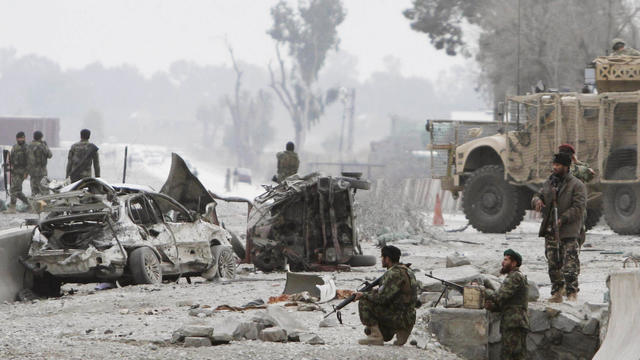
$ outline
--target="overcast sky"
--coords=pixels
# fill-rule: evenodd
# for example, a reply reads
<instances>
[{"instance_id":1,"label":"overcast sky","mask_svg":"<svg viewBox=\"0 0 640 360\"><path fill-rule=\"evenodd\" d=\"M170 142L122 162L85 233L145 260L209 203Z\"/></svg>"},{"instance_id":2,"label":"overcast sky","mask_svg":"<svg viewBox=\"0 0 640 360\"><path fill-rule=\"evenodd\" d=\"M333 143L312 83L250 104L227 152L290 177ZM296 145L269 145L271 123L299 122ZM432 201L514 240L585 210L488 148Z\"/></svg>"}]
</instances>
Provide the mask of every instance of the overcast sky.
<instances>
[{"instance_id":1,"label":"overcast sky","mask_svg":"<svg viewBox=\"0 0 640 360\"><path fill-rule=\"evenodd\" d=\"M229 62L224 40L225 36L233 46L237 57L246 62L263 66L274 57L273 42L265 32L272 25L269 10L277 0L91 0L0 0L0 47L13 47L20 55L34 53L51 58L66 68L77 68L96 61L111 66L125 63L137 66L147 75L166 68L175 60L186 59L202 64L220 65ZM402 10L410 6L411 0L343 0L347 11L347 18L339 28L342 49L358 58L358 76L364 81L373 71L385 69L385 57L390 55L400 60L400 71L405 75L414 75L436 80L441 72L451 68L454 64L469 66L470 61L447 56L441 51L436 51L429 43L426 35L412 31L407 20L402 15Z\"/></svg>"}]
</instances>

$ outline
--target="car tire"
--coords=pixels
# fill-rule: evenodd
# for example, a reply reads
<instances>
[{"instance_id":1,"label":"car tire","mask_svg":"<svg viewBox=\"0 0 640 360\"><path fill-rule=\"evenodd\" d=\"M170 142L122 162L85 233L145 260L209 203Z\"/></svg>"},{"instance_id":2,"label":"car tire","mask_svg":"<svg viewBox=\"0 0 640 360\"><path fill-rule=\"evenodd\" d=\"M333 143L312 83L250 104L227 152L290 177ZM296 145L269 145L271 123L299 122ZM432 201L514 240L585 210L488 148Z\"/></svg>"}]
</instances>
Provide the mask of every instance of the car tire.
<instances>
[{"instance_id":1,"label":"car tire","mask_svg":"<svg viewBox=\"0 0 640 360\"><path fill-rule=\"evenodd\" d=\"M160 265L160 261L154 252L149 247L141 247L132 251L129 257L129 266L134 284L160 284L162 281L162 270Z\"/></svg>"},{"instance_id":2,"label":"car tire","mask_svg":"<svg viewBox=\"0 0 640 360\"><path fill-rule=\"evenodd\" d=\"M347 264L353 267L360 267L375 266L376 264L376 257L371 255L353 255Z\"/></svg>"},{"instance_id":3,"label":"car tire","mask_svg":"<svg viewBox=\"0 0 640 360\"><path fill-rule=\"evenodd\" d=\"M605 187L603 204L605 220L611 229L618 234L623 235L632 235L640 233L640 203L640 184L610 184ZM611 179L618 180L626 180L635 179L635 166L625 166L616 170Z\"/></svg>"},{"instance_id":4,"label":"car tire","mask_svg":"<svg viewBox=\"0 0 640 360\"><path fill-rule=\"evenodd\" d=\"M464 213L470 224L479 231L486 233L506 233L516 228L524 218L525 212L525 206L520 203L523 196L519 193L519 189L505 181L503 167L496 165L488 165L475 170L467 180L464 187L462 202Z\"/></svg>"},{"instance_id":5,"label":"car tire","mask_svg":"<svg viewBox=\"0 0 640 360\"><path fill-rule=\"evenodd\" d=\"M231 236L230 242L232 246L234 252L238 257L240 259L245 259L246 255L246 253L245 248L240 239L235 233L227 229L227 230Z\"/></svg>"},{"instance_id":6,"label":"car tire","mask_svg":"<svg viewBox=\"0 0 640 360\"><path fill-rule=\"evenodd\" d=\"M60 292L62 283L59 279L50 274L46 272L41 276L34 276L33 281L33 292L37 295L43 297L58 297L62 294Z\"/></svg>"},{"instance_id":7,"label":"car tire","mask_svg":"<svg viewBox=\"0 0 640 360\"><path fill-rule=\"evenodd\" d=\"M603 212L601 208L588 208L587 211L587 215L585 221L585 227L586 231L588 231L595 227L600 220L603 214Z\"/></svg>"},{"instance_id":8,"label":"car tire","mask_svg":"<svg viewBox=\"0 0 640 360\"><path fill-rule=\"evenodd\" d=\"M237 260L236 256L232 248L228 246L217 245L211 247L211 251L215 262L217 267L216 277L221 278L230 279L234 279L236 274Z\"/></svg>"}]
</instances>

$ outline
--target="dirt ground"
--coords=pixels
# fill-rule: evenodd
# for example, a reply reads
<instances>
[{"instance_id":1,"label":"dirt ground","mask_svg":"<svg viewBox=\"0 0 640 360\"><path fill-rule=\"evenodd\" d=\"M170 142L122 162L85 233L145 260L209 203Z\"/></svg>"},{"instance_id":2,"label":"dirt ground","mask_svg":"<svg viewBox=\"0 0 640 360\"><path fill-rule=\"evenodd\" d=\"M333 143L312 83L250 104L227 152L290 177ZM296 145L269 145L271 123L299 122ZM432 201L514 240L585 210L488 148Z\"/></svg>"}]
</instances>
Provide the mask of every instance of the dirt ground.
<instances>
[{"instance_id":1,"label":"dirt ground","mask_svg":"<svg viewBox=\"0 0 640 360\"><path fill-rule=\"evenodd\" d=\"M63 289L67 295L56 299L39 300L28 303L0 303L0 320L5 326L0 327L0 359L38 359L131 358L135 359L176 358L329 359L458 359L432 340L425 351L408 344L400 349L389 344L382 347L359 346L356 340L364 335L357 316L357 305L352 304L343 313L344 325L326 328L317 327L324 313L289 310L292 315L306 326L308 331L318 334L325 341L326 345L309 345L298 343L269 343L258 341L235 341L228 345L203 348L187 348L169 344L172 332L184 324L210 324L220 331L230 332L239 321L247 321L260 309L241 312L217 312L214 316L202 318L190 316L184 302L214 307L224 304L239 306L251 301L281 294L285 283L285 273L264 274L252 272L252 266L241 264L238 278L234 281L207 282L197 277L191 285L181 278L178 284L168 283L157 286L133 286L101 291L94 290L95 284L66 284ZM436 239L425 237L421 241L401 240L393 243L403 251L402 261L412 263L419 280L425 278L424 271L445 267L446 256L458 252L468 257L472 264L490 273L497 272L504 249L511 247L523 254L524 262L522 269L529 278L539 283L542 300L549 296L549 283L543 249L543 240L537 237L537 222L530 220L508 235L491 235L478 233L470 227L462 232L444 232L463 226L466 222L463 215L445 215L446 226L432 230ZM606 227L598 226L589 235L580 257L582 264L579 301L601 302L606 289L605 279L609 271L622 267L623 254L601 254L604 250L625 253L638 249L640 241L637 237L615 235ZM355 289L362 281L379 277L383 271L379 262L375 267L356 268L349 272L333 273L338 289ZM231 229L241 233L246 209L236 205L221 204L218 209L222 219ZM0 215L0 229L17 226L25 215ZM379 251L372 241L363 244L364 253L378 255ZM424 307L418 310L418 318L427 311ZM334 302L321 305L327 311ZM423 326L419 319L416 329L420 330Z\"/></svg>"}]
</instances>

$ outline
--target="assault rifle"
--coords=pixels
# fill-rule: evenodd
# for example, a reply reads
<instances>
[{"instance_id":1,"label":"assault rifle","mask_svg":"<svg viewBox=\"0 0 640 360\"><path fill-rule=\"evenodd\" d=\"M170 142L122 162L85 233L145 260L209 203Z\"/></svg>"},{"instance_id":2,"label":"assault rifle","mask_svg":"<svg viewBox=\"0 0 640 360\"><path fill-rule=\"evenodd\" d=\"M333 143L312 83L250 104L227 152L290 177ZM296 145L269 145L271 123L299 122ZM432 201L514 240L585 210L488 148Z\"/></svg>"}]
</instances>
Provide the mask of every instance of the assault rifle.
<instances>
[{"instance_id":1,"label":"assault rifle","mask_svg":"<svg viewBox=\"0 0 640 360\"><path fill-rule=\"evenodd\" d=\"M560 261L560 252L559 248L560 242L560 236L558 224L558 213L557 198L560 182L560 178L554 174L549 177L552 193L551 206L546 206L543 216L543 222L540 230L539 237L545 237L551 227L554 239L557 245L556 251L557 261Z\"/></svg>"},{"instance_id":2,"label":"assault rifle","mask_svg":"<svg viewBox=\"0 0 640 360\"><path fill-rule=\"evenodd\" d=\"M8 179L9 181L8 173L10 165L9 160L9 155L10 151L6 149L3 149L3 162L2 166L3 170L4 190L5 190L5 200L7 200L9 192L8 189Z\"/></svg>"},{"instance_id":3,"label":"assault rifle","mask_svg":"<svg viewBox=\"0 0 640 360\"><path fill-rule=\"evenodd\" d=\"M345 299L336 306L333 307L333 311L323 317L326 318L334 313L336 313L339 323L342 324L342 318L340 310L355 300L356 294L354 293ZM378 278L370 283L366 281L361 285L363 286L356 291L358 292L368 292L372 290L372 289L380 284L384 275Z\"/></svg>"},{"instance_id":4,"label":"assault rifle","mask_svg":"<svg viewBox=\"0 0 640 360\"><path fill-rule=\"evenodd\" d=\"M432 274L432 272L429 272L426 276L438 281L440 281L443 286L444 284L444 288L441 293L437 301L432 306L432 307L436 307L439 303L440 300L446 295L447 295L449 288L453 288L457 290L462 294L464 294L464 287L462 286L446 280L435 277ZM446 301L445 299L445 303L446 305Z\"/></svg>"}]
</instances>

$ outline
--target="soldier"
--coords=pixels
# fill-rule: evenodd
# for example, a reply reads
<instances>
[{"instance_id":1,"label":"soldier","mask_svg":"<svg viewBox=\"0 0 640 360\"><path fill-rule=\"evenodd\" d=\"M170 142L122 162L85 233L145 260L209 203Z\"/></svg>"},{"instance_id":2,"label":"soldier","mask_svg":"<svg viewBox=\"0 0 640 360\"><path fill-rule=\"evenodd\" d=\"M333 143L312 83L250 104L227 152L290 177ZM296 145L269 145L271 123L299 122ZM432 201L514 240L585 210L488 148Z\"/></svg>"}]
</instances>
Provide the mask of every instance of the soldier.
<instances>
[{"instance_id":1,"label":"soldier","mask_svg":"<svg viewBox=\"0 0 640 360\"><path fill-rule=\"evenodd\" d=\"M584 213L586 206L586 186L570 173L571 157L566 153L559 153L554 155L553 164L553 173L544 184L540 192L532 198L532 207L537 211L541 211L544 206L546 209L539 233L539 237L545 237L545 254L547 259L549 276L552 284L550 302L563 302L563 292L566 292L568 301L576 301L579 290L578 283L578 275L580 271L578 241L583 224ZM555 224L554 203L557 208L558 220ZM556 225L559 233L559 239L555 239L555 230Z\"/></svg>"},{"instance_id":2,"label":"soldier","mask_svg":"<svg viewBox=\"0 0 640 360\"><path fill-rule=\"evenodd\" d=\"M44 134L40 131L35 131L33 135L33 141L29 144L27 153L28 155L28 172L30 177L31 193L33 197L39 194L48 194L48 189L41 185L41 181L47 174L47 160L52 158L52 154L45 140L42 140Z\"/></svg>"},{"instance_id":3,"label":"soldier","mask_svg":"<svg viewBox=\"0 0 640 360\"><path fill-rule=\"evenodd\" d=\"M297 173L299 166L299 159L297 153L294 152L294 146L293 142L288 142L286 145L286 151L277 153L277 181L282 182L286 178Z\"/></svg>"},{"instance_id":4,"label":"soldier","mask_svg":"<svg viewBox=\"0 0 640 360\"><path fill-rule=\"evenodd\" d=\"M526 338L529 330L528 307L528 282L526 276L521 273L519 269L522 263L522 256L510 248L503 253L502 267L500 273L507 276L506 278L498 291L487 290L485 304L485 308L494 312L500 312L501 354L501 359L518 360L526 358Z\"/></svg>"},{"instance_id":5,"label":"soldier","mask_svg":"<svg viewBox=\"0 0 640 360\"><path fill-rule=\"evenodd\" d=\"M390 341L396 335L395 345L401 346L405 344L415 323L416 317L417 294L418 284L413 272L409 267L399 262L401 251L395 246L385 246L381 249L382 265L388 269L385 273L378 289L368 293L356 293L355 301L359 301L359 313L360 319L365 328L365 333L367 337L359 340L359 344L366 345L383 345L385 341Z\"/></svg>"},{"instance_id":6,"label":"soldier","mask_svg":"<svg viewBox=\"0 0 640 360\"><path fill-rule=\"evenodd\" d=\"M68 160L66 170L66 177L71 179L71 183L87 177L91 177L91 165L93 164L95 175L95 177L100 177L100 168L98 151L98 147L92 143L89 142L91 132L87 129L83 129L80 133L81 141L73 144L68 154Z\"/></svg>"},{"instance_id":7,"label":"soldier","mask_svg":"<svg viewBox=\"0 0 640 360\"><path fill-rule=\"evenodd\" d=\"M18 198L25 204L30 205L28 199L22 191L22 183L28 176L27 165L28 167L27 158L27 146L25 140L25 133L21 131L16 134L16 139L17 143L12 147L10 154L10 171L11 169L10 192L11 198L9 207L7 211L9 213L15 213L17 200Z\"/></svg>"},{"instance_id":8,"label":"soldier","mask_svg":"<svg viewBox=\"0 0 640 360\"><path fill-rule=\"evenodd\" d=\"M613 52L612 55L619 56L640 56L640 51L637 50L632 48L626 48L625 45L626 45L625 41L619 38L617 38L612 40L612 48Z\"/></svg>"},{"instance_id":9,"label":"soldier","mask_svg":"<svg viewBox=\"0 0 640 360\"><path fill-rule=\"evenodd\" d=\"M589 183L593 178L595 174L594 170L590 168L588 164L578 160L575 154L575 149L572 145L568 144L564 144L559 146L559 152L564 152L570 155L572 160L572 165L570 170L571 174L577 178L585 184ZM585 222L587 217L587 210L585 209L583 221L583 225L579 239L579 245L582 246L586 239L586 226Z\"/></svg>"}]
</instances>

